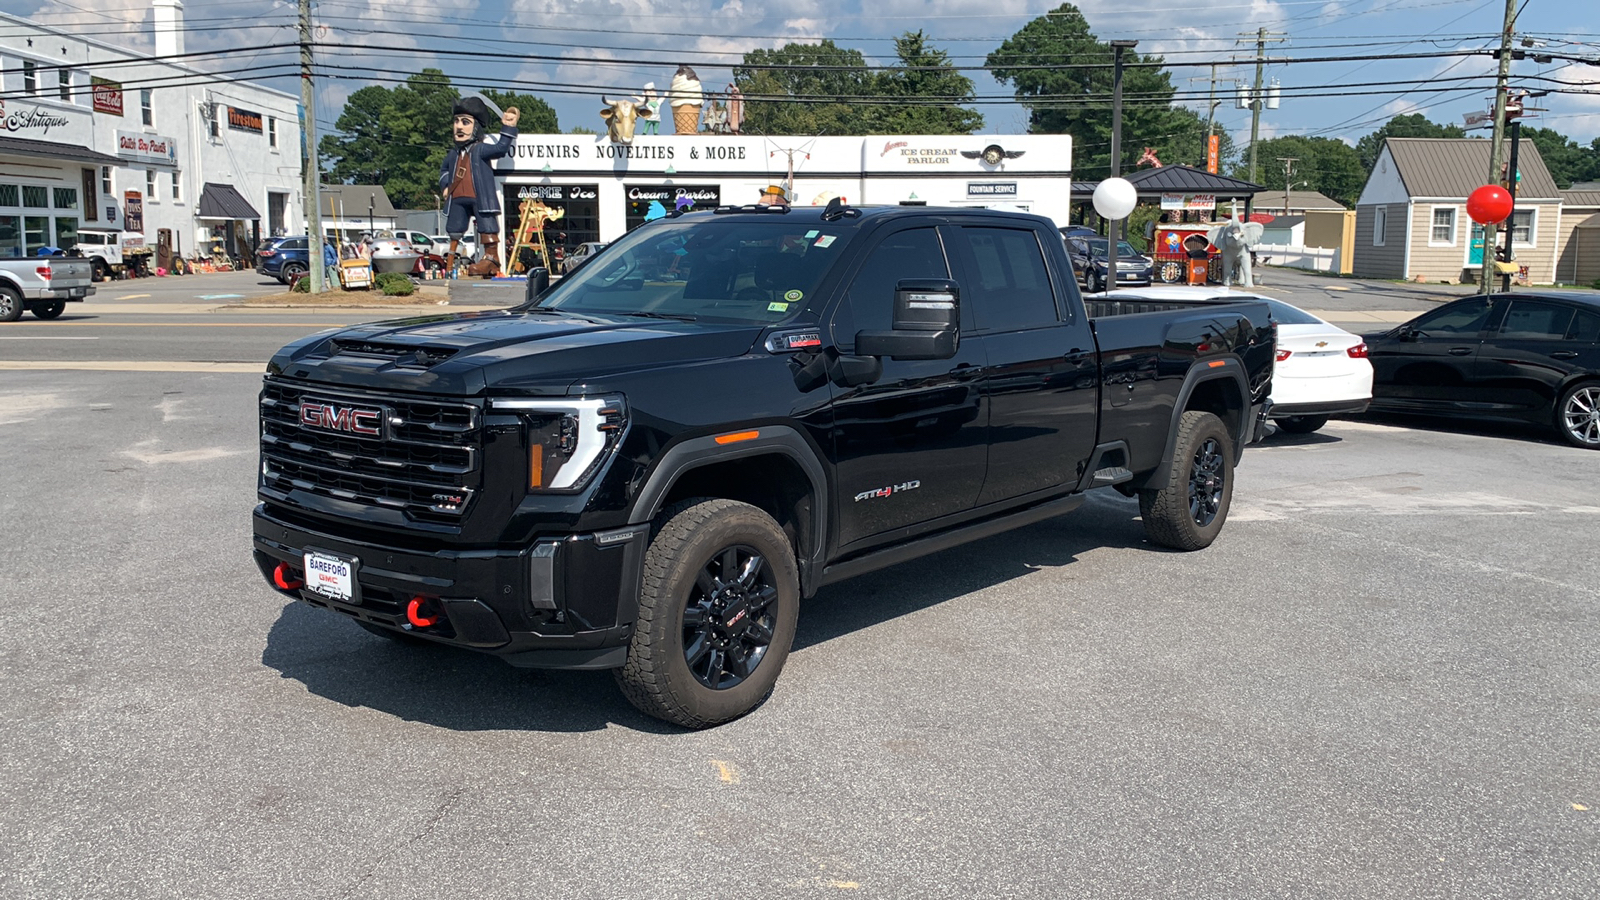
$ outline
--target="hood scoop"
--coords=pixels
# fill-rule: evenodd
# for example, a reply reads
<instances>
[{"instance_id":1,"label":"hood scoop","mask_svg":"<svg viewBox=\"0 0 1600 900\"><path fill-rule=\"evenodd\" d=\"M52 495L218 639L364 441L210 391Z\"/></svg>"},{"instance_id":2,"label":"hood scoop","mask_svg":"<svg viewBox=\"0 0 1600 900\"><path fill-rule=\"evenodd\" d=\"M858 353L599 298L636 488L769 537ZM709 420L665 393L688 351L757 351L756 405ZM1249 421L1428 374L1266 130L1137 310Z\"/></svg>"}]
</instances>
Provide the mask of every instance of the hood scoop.
<instances>
[{"instance_id":1,"label":"hood scoop","mask_svg":"<svg viewBox=\"0 0 1600 900\"><path fill-rule=\"evenodd\" d=\"M429 368L447 360L456 354L459 348L449 346L392 344L377 341L357 339L333 339L332 344L333 355L353 355L391 360L400 368Z\"/></svg>"}]
</instances>

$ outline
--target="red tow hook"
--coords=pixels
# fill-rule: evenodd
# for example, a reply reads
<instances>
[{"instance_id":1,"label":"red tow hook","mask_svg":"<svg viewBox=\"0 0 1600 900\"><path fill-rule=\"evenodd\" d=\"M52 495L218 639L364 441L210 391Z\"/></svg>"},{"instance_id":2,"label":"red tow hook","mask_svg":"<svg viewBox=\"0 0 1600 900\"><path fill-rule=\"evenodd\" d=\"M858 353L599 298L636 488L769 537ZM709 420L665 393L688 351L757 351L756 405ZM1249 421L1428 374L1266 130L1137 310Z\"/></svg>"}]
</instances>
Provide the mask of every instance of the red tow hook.
<instances>
[{"instance_id":1,"label":"red tow hook","mask_svg":"<svg viewBox=\"0 0 1600 900\"><path fill-rule=\"evenodd\" d=\"M415 596L410 601L407 607L407 617L411 625L418 628L428 628L438 623L440 617L436 611L424 615L423 606L433 606L433 598L421 596Z\"/></svg>"},{"instance_id":2,"label":"red tow hook","mask_svg":"<svg viewBox=\"0 0 1600 900\"><path fill-rule=\"evenodd\" d=\"M303 580L294 577L292 569L285 563L279 562L273 572L273 581L278 588L284 590L296 590L304 586Z\"/></svg>"}]
</instances>

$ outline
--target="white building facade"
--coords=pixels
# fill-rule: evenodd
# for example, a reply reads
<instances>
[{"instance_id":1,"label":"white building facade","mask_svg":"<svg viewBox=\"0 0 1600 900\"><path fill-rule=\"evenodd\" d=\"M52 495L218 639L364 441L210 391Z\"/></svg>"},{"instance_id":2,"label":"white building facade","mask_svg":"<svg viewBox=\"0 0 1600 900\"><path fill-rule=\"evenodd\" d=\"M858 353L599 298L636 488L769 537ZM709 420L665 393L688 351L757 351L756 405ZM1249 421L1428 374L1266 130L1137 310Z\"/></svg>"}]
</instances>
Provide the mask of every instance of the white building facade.
<instances>
[{"instance_id":1,"label":"white building facade","mask_svg":"<svg viewBox=\"0 0 1600 900\"><path fill-rule=\"evenodd\" d=\"M116 231L125 246L143 244L173 255L190 257L220 248L226 256L249 256L261 236L303 232L300 134L298 97L244 82L221 81L180 63L146 61L144 55L0 13L0 168L0 257L36 255L41 247L72 248L78 230ZM156 0L156 57L183 54L180 0Z\"/></svg>"},{"instance_id":2,"label":"white building facade","mask_svg":"<svg viewBox=\"0 0 1600 900\"><path fill-rule=\"evenodd\" d=\"M613 240L647 219L654 201L670 212L682 196L692 200L696 209L756 203L767 185L785 185L791 205L806 205L832 194L853 205L919 203L935 206L1004 207L1029 211L1067 222L1070 199L1071 137L1066 135L855 136L775 137L716 135L636 135L631 144L618 144L600 136L523 134L510 154L495 164L503 195L505 241L513 241L523 201L533 199L563 211L562 218L546 226L546 235L565 234L567 244Z\"/></svg>"}]
</instances>

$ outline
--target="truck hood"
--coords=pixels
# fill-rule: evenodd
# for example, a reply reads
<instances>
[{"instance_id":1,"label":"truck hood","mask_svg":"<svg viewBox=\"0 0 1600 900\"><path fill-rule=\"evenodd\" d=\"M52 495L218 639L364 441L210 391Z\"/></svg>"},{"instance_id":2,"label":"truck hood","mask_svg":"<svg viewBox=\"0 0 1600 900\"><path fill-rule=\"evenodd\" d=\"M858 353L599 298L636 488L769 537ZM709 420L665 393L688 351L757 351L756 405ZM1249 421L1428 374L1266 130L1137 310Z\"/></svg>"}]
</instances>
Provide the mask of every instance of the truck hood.
<instances>
[{"instance_id":1,"label":"truck hood","mask_svg":"<svg viewBox=\"0 0 1600 900\"><path fill-rule=\"evenodd\" d=\"M464 396L481 395L490 384L498 391L564 392L569 385L660 366L734 357L747 353L761 332L760 327L627 316L535 310L525 311L498 310L444 315L374 323L305 338L280 350L270 361L267 373L338 385Z\"/></svg>"}]
</instances>

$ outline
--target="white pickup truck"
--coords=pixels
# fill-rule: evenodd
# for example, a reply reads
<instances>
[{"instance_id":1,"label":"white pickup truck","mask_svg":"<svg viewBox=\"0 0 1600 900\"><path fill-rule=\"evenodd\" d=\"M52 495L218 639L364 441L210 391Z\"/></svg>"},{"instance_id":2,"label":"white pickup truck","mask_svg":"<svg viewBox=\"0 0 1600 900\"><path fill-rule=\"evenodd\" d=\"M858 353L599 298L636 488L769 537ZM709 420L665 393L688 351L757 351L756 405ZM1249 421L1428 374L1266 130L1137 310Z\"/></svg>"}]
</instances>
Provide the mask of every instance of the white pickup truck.
<instances>
[{"instance_id":1,"label":"white pickup truck","mask_svg":"<svg viewBox=\"0 0 1600 900\"><path fill-rule=\"evenodd\" d=\"M39 319L53 319L61 315L67 302L77 302L94 293L92 261L88 259L56 256L0 259L0 322L14 322L20 318L24 310L31 310Z\"/></svg>"}]
</instances>

